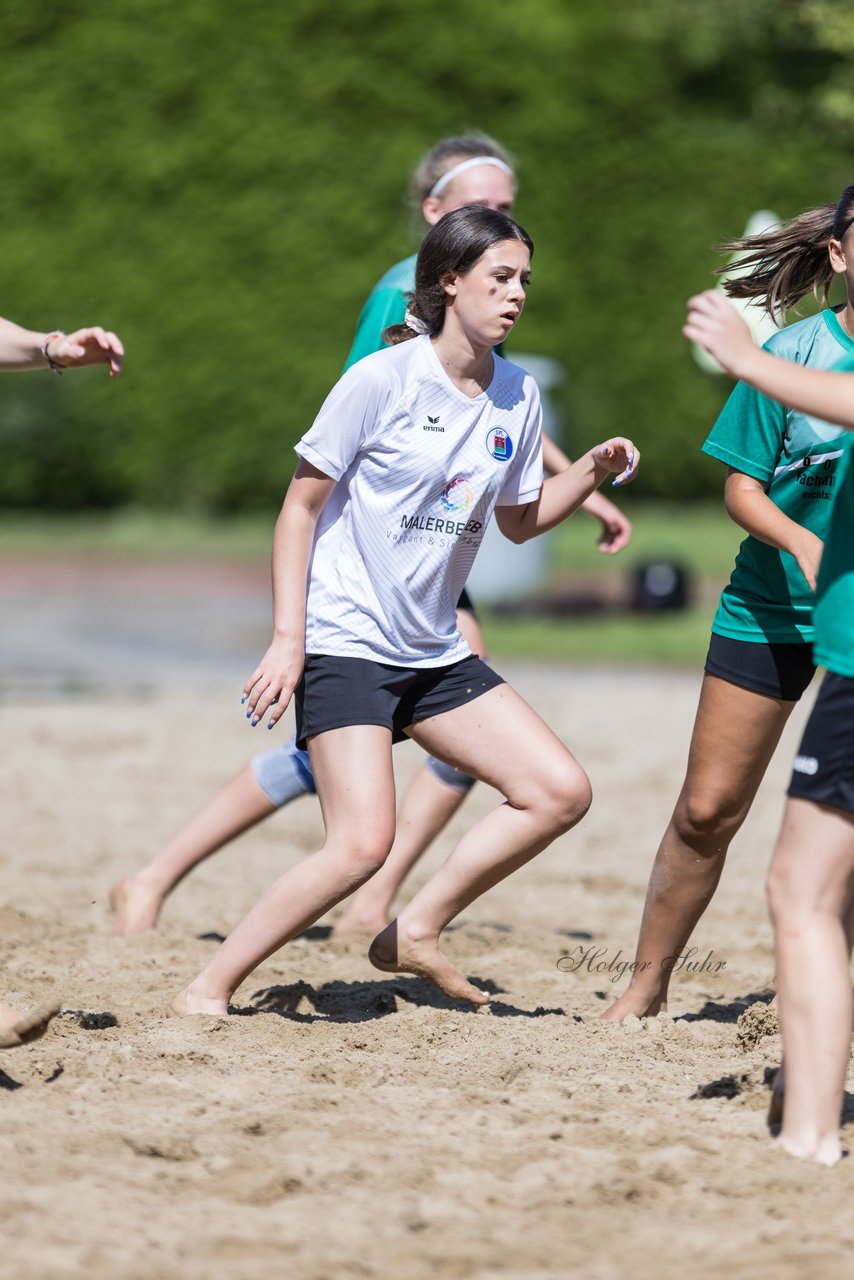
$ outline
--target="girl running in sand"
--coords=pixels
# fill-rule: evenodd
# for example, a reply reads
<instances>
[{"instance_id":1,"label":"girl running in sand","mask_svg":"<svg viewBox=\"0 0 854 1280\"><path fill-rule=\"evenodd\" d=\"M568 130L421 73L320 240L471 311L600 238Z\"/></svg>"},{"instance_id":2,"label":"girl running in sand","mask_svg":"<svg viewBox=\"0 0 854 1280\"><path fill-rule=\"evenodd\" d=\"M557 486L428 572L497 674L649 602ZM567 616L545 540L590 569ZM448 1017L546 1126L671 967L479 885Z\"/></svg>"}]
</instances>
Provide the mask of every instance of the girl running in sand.
<instances>
[{"instance_id":1,"label":"girl running in sand","mask_svg":"<svg viewBox=\"0 0 854 1280\"><path fill-rule=\"evenodd\" d=\"M164 900L191 869L236 837L296 798L315 792L309 757L291 741L254 757L193 817L144 869L114 885L110 895L119 934L142 933L155 925ZM455 813L473 785L475 779L430 756L410 783L401 803L394 845L384 866L350 900L346 911L335 923L336 932L357 929L375 934L389 922L392 901L407 873ZM473 204L511 214L515 196L515 175L508 155L494 139L480 133L442 139L423 157L412 178L411 202L429 228L446 213ZM403 321L409 294L415 285L415 253L389 269L373 289L359 317L355 339L344 368L383 348L383 331ZM601 523L600 549L612 555L629 541L632 527L618 507L597 491L581 507ZM473 653L485 657L485 641L469 596L464 589L457 604L457 625ZM570 465L570 460L547 436L543 436L543 463L548 472L555 475Z\"/></svg>"},{"instance_id":2,"label":"girl running in sand","mask_svg":"<svg viewBox=\"0 0 854 1280\"><path fill-rule=\"evenodd\" d=\"M84 328L67 335L60 331L42 332L29 331L6 319L0 318L0 372L18 372L50 369L60 375L67 369L107 364L111 378L119 375L124 350L116 335L99 327ZM0 1003L0 1048L10 1048L26 1043L39 1037L60 1009L59 1003L51 1002L34 1011L26 1012Z\"/></svg>"},{"instance_id":3,"label":"girl running in sand","mask_svg":"<svg viewBox=\"0 0 854 1280\"><path fill-rule=\"evenodd\" d=\"M393 346L357 362L335 387L297 450L300 460L277 523L273 549L274 639L243 691L252 723L275 723L295 696L298 746L308 748L327 833L322 849L279 877L170 1008L173 1014L224 1014L234 991L259 963L371 877L388 857L395 829L392 744L408 735L439 759L495 786L507 800L470 829L435 875L372 944L369 957L379 969L427 976L451 996L483 1004L489 997L457 972L438 950L439 933L459 912L577 823L591 803L588 779L574 758L536 713L470 650L455 625L455 606L493 511L504 535L519 543L553 527L573 512L610 473L620 485L634 477L639 456L630 441L618 437L592 449L563 473L543 483L539 397L532 378L493 352L519 320L530 277L531 240L508 215L478 206L450 212L430 229L418 254L414 292L404 323L388 333Z\"/></svg>"},{"instance_id":4,"label":"girl running in sand","mask_svg":"<svg viewBox=\"0 0 854 1280\"><path fill-rule=\"evenodd\" d=\"M724 497L729 515L748 532L715 618L682 792L655 859L649 883L632 977L626 992L602 1015L606 1019L653 1015L666 1008L670 972L716 890L730 843L746 818L789 715L813 676L813 607L815 583L845 436L843 430L795 407L783 407L746 382L738 384L702 449L728 466ZM745 251L750 273L726 283L731 295L762 300L771 315L782 314L811 290L825 297L835 275L845 279L848 300L838 310L828 309L783 329L766 343L767 351L815 369L828 369L854 350L854 252L851 247L854 185L845 188L837 203L809 210L779 229L723 246L725 251Z\"/></svg>"},{"instance_id":5,"label":"girl running in sand","mask_svg":"<svg viewBox=\"0 0 854 1280\"><path fill-rule=\"evenodd\" d=\"M849 965L854 935L854 468L851 457L854 437L844 443L816 593L814 656L827 671L796 756L782 826L772 860L768 885L769 903L775 930L778 994L786 1077L780 1145L793 1156L831 1166L841 1157L839 1126L848 1066L854 1005ZM805 413L854 429L854 353L835 365L840 373L819 373L781 361L755 348L742 321L716 293L692 299L685 334L708 349L732 374ZM835 239L845 263L854 260L854 248L845 249L847 229L854 225L854 208L847 221L836 228Z\"/></svg>"}]
</instances>

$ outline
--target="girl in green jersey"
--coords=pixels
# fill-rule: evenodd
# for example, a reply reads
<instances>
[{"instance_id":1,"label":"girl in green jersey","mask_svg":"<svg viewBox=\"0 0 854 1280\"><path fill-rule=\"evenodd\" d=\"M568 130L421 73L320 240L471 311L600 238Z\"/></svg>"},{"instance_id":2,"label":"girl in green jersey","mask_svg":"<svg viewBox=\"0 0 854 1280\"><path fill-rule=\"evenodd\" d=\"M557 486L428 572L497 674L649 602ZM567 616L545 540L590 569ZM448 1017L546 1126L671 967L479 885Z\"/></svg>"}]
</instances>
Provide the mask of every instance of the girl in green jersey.
<instances>
[{"instance_id":1,"label":"girl in green jersey","mask_svg":"<svg viewBox=\"0 0 854 1280\"><path fill-rule=\"evenodd\" d=\"M839 464L845 452L843 430L793 406L783 407L744 381L738 383L703 448L726 465L725 500L728 514L748 532L715 618L683 787L651 872L632 977L625 993L602 1015L609 1020L655 1014L666 1009L670 974L717 887L730 843L744 821L791 712L812 677L813 595ZM837 203L810 210L779 229L722 246L723 250L747 252L743 261L751 270L725 286L734 295L762 300L771 315L781 315L811 289L826 296L834 275L845 279L847 302L781 330L765 346L771 353L813 368L827 370L854 351L854 185L847 187Z\"/></svg>"},{"instance_id":2,"label":"girl in green jersey","mask_svg":"<svg viewBox=\"0 0 854 1280\"><path fill-rule=\"evenodd\" d=\"M769 905L775 929L778 994L785 1065L785 1097L782 1088L782 1068L775 1085L776 1102L783 1112L779 1143L791 1155L830 1166L841 1158L839 1124L848 1065L854 1004L849 966L854 934L854 468L851 457L854 437L849 437L839 477L817 586L815 612L815 657L828 670L795 759L781 831L773 856L768 883ZM717 293L708 293L692 300L685 335L706 348L732 373L771 396L854 432L854 356L849 355L836 367L845 372L821 373L778 361L755 348L742 321ZM841 231L836 244L846 263L854 258L854 250Z\"/></svg>"}]
</instances>

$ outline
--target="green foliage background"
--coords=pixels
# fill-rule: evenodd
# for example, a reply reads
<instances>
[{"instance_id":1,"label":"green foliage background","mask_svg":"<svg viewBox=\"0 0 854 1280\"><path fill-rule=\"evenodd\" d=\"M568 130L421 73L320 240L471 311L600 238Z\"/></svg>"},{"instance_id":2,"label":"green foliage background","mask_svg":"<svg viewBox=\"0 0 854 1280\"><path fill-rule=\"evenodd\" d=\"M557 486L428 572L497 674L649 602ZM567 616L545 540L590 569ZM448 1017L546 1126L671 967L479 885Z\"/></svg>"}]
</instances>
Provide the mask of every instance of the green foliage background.
<instances>
[{"instance_id":1,"label":"green foliage background","mask_svg":"<svg viewBox=\"0 0 854 1280\"><path fill-rule=\"evenodd\" d=\"M43 375L3 379L0 419L0 502L9 507L72 508L127 505L221 513L277 505L293 466L292 450L341 368L363 298L380 273L417 244L418 229L402 206L407 176L425 149L445 134L476 126L495 134L516 156L520 180L518 215L537 240L534 284L516 348L551 355L566 366L567 446L578 450L617 430L632 434L645 453L638 495L692 496L720 490L719 469L697 452L729 387L701 373L680 335L685 297L710 282L715 240L741 232L751 211L766 206L785 216L834 197L852 177L854 16L846 0L617 0L606 6L563 0L408 0L291 0L280 6L210 0L131 0L100 12L78 0L32 2L4 8L0 21L4 92L0 106L0 205L4 235L2 314L36 329L102 323L119 331L128 349L126 371L115 385L94 372L59 379Z\"/></svg>"}]
</instances>

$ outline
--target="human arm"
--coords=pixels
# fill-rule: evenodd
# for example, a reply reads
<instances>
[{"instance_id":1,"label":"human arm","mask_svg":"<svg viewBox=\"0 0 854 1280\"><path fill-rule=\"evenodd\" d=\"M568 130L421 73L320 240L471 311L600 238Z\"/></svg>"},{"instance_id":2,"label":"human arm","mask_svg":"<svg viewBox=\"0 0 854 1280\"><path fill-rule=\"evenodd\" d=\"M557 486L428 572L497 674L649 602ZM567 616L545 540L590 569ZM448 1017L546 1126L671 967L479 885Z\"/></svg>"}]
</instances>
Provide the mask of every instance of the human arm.
<instances>
[{"instance_id":1,"label":"human arm","mask_svg":"<svg viewBox=\"0 0 854 1280\"><path fill-rule=\"evenodd\" d=\"M631 482L637 472L640 454L629 439L616 437L590 450L558 474L544 481L538 497L532 501L516 505L496 506L496 518L500 532L512 542L522 543L551 529L578 509L608 475L615 475L614 486Z\"/></svg>"},{"instance_id":2,"label":"human arm","mask_svg":"<svg viewBox=\"0 0 854 1280\"><path fill-rule=\"evenodd\" d=\"M810 588L814 591L824 543L812 532L784 514L769 497L762 482L730 466L727 472L724 495L726 508L731 519L756 539L778 549L789 553L794 557Z\"/></svg>"},{"instance_id":3,"label":"human arm","mask_svg":"<svg viewBox=\"0 0 854 1280\"><path fill-rule=\"evenodd\" d=\"M244 687L242 702L248 702L247 716L254 726L270 711L268 728L272 728L284 712L301 677L304 663L306 590L308 566L317 522L336 482L312 465L301 459L288 490L274 530L272 566L273 596L273 639L264 656Z\"/></svg>"},{"instance_id":4,"label":"human arm","mask_svg":"<svg viewBox=\"0 0 854 1280\"><path fill-rule=\"evenodd\" d=\"M716 291L711 290L690 299L688 316L683 332L686 338L703 346L732 376L753 386L764 394L793 408L854 431L854 382L850 374L819 371L776 357L756 347L746 324L731 305Z\"/></svg>"},{"instance_id":5,"label":"human arm","mask_svg":"<svg viewBox=\"0 0 854 1280\"><path fill-rule=\"evenodd\" d=\"M11 372L44 369L52 363L63 368L82 367L106 363L112 377L118 376L124 351L122 344L115 334L98 327L80 329L69 335L29 331L9 320L0 318L0 371Z\"/></svg>"},{"instance_id":6,"label":"human arm","mask_svg":"<svg viewBox=\"0 0 854 1280\"><path fill-rule=\"evenodd\" d=\"M619 508L596 490L581 504L580 509L600 522L601 528L598 544L601 551L607 554L614 554L626 546L631 537L632 525ZM542 436L544 469L552 475L557 475L571 466L571 460L545 432Z\"/></svg>"}]
</instances>

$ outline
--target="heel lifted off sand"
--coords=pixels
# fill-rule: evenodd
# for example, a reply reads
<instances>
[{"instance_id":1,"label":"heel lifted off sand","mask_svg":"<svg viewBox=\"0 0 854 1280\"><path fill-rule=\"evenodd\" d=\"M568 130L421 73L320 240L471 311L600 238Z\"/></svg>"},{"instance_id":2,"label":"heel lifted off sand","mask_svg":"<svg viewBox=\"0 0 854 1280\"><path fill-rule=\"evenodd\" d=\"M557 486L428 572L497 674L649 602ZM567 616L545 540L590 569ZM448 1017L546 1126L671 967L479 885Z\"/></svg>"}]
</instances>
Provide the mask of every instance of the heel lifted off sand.
<instances>
[{"instance_id":1,"label":"heel lifted off sand","mask_svg":"<svg viewBox=\"0 0 854 1280\"><path fill-rule=\"evenodd\" d=\"M488 1004L490 997L463 977L441 954L434 943L416 943L399 937L398 924L395 920L375 938L369 950L368 957L373 966L384 972L410 974L430 981L451 998L466 1001L479 1006Z\"/></svg>"}]
</instances>

